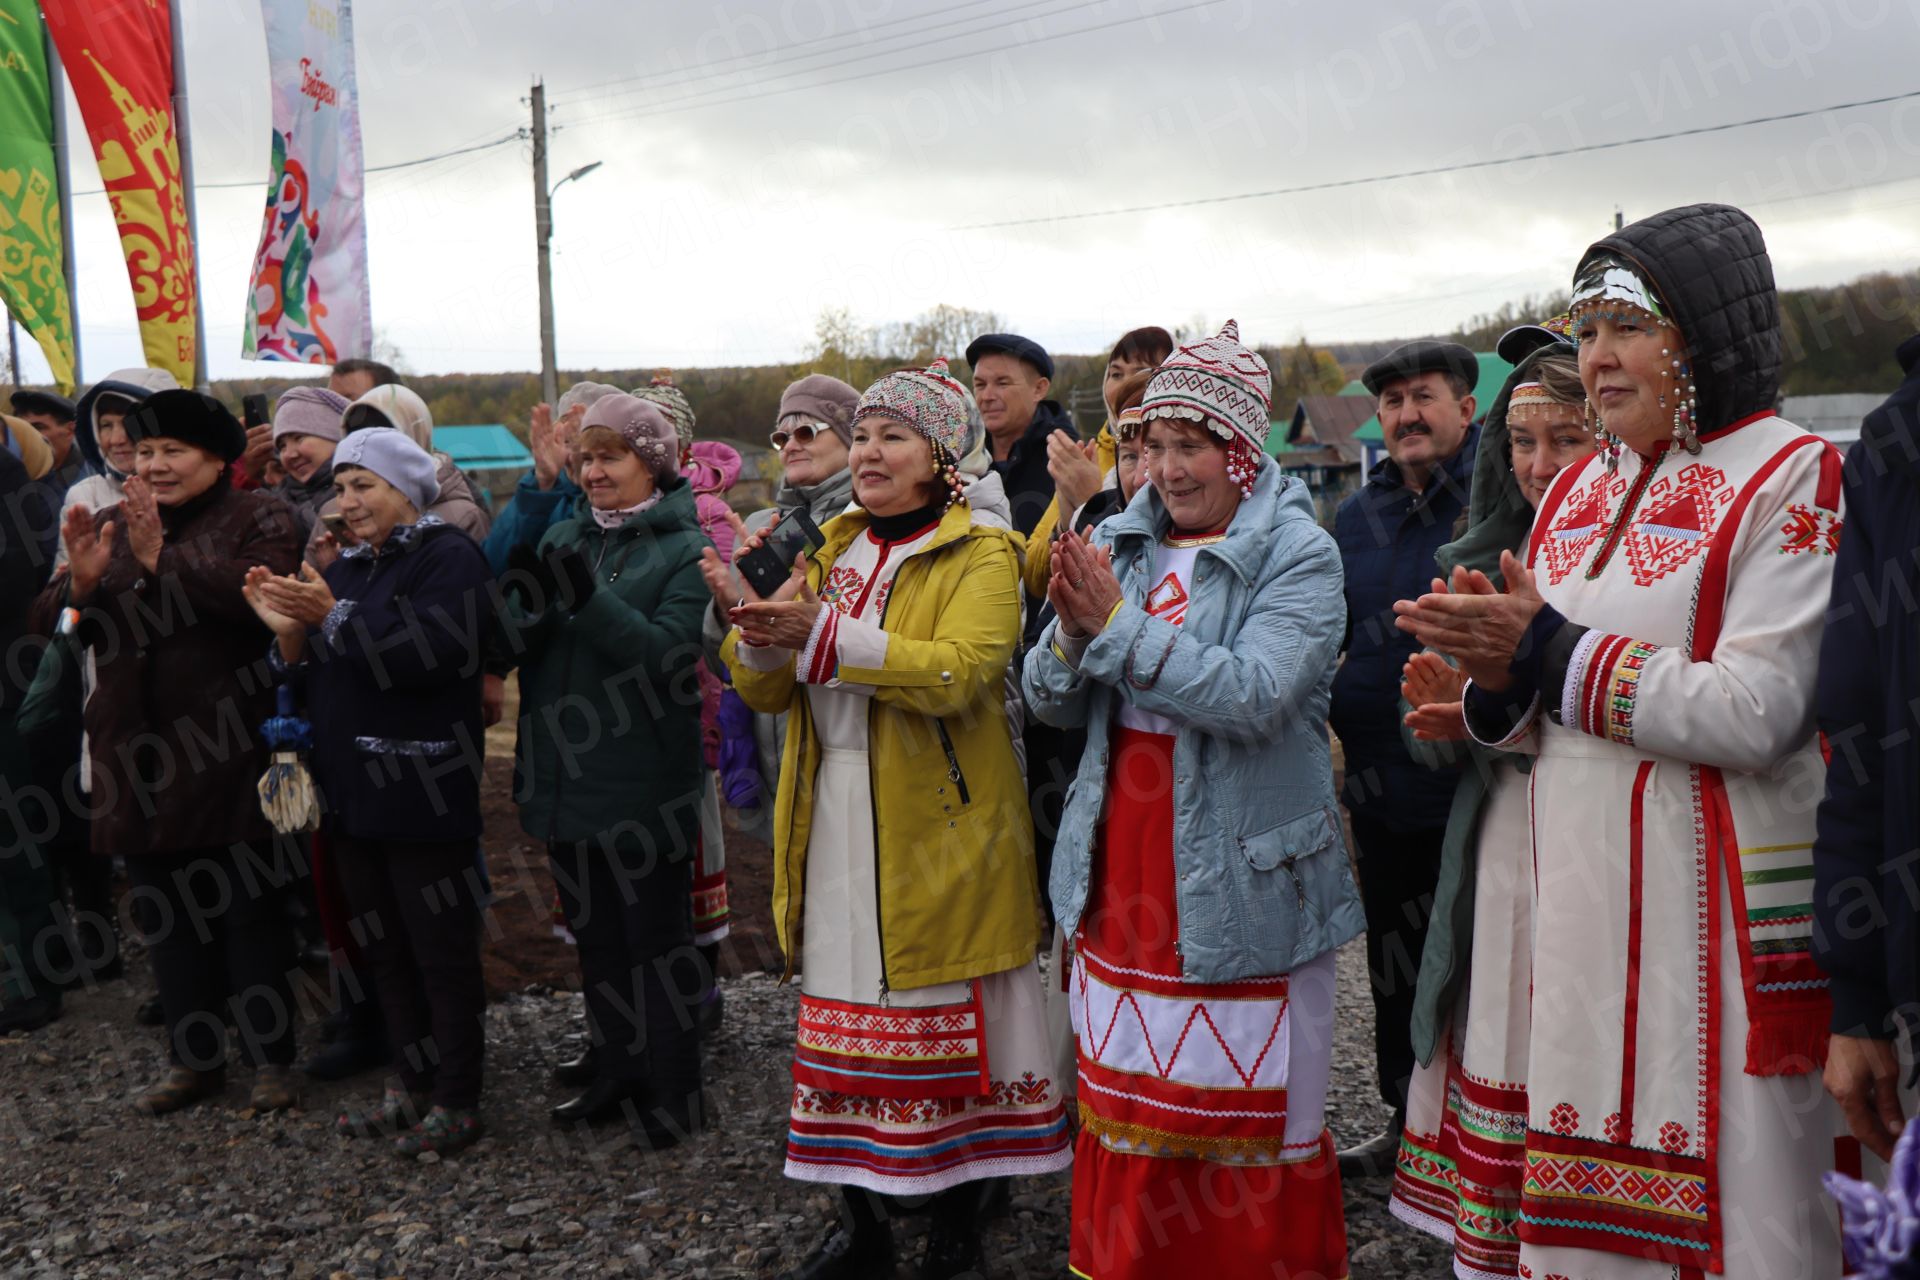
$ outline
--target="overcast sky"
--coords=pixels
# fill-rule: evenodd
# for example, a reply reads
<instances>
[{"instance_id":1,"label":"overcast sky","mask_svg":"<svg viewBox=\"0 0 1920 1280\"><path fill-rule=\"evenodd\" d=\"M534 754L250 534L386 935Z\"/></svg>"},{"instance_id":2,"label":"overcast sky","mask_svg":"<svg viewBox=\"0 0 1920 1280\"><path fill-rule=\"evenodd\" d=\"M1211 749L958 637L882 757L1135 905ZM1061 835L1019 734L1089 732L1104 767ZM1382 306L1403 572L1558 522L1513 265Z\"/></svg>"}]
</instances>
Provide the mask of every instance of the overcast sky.
<instances>
[{"instance_id":1,"label":"overcast sky","mask_svg":"<svg viewBox=\"0 0 1920 1280\"><path fill-rule=\"evenodd\" d=\"M1523 164L1162 211L974 230L972 225L1308 185L1682 130L1914 91L1920 0L1627 0L1606 6L1551 0L1349 0L516 0L360 0L354 5L367 165L391 164L498 137L526 123L529 81L544 75L553 107L553 177L596 159L605 166L556 196L554 268L561 368L757 364L801 359L823 307L845 307L866 324L907 318L941 301L995 312L1056 351L1101 351L1126 327L1237 317L1250 341L1382 337L1440 331L1511 298L1563 287L1582 248L1609 228L1617 204L1629 219L1675 204L1719 198L1747 206L1764 227L1782 285L1822 283L1920 263L1920 99ZM368 178L373 322L415 373L538 368L530 149L520 143ZM201 270L212 376L245 376L240 334L269 165L265 46L257 0L184 0L195 170L201 183L257 183L200 192ZM105 198L78 195L73 213L86 373L141 362L130 296ZM73 185L99 187L83 155ZM44 377L36 349L22 372Z\"/></svg>"}]
</instances>

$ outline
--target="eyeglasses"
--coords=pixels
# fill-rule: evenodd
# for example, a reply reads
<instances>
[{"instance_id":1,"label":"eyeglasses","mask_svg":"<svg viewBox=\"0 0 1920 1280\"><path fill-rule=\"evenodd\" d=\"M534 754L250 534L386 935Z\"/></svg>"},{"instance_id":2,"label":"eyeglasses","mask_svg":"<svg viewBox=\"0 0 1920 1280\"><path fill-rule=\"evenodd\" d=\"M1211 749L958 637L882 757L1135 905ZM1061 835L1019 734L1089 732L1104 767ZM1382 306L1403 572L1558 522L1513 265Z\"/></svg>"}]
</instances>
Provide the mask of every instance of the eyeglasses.
<instances>
[{"instance_id":1,"label":"eyeglasses","mask_svg":"<svg viewBox=\"0 0 1920 1280\"><path fill-rule=\"evenodd\" d=\"M790 439L804 446L810 444L819 434L830 429L821 424L802 422L791 428L777 428L768 436L774 451L783 451Z\"/></svg>"}]
</instances>

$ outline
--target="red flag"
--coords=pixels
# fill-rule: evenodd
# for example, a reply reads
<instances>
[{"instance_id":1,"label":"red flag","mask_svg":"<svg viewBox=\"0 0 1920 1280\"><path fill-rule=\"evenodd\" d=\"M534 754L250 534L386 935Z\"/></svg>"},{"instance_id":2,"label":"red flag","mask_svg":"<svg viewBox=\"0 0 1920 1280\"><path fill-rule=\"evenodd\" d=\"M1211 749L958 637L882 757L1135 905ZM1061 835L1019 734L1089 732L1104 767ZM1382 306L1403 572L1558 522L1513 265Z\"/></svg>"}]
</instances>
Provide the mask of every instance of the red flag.
<instances>
[{"instance_id":1,"label":"red flag","mask_svg":"<svg viewBox=\"0 0 1920 1280\"><path fill-rule=\"evenodd\" d=\"M149 366L171 371L183 385L192 385L195 366L195 309L197 304L192 241L171 107L175 84L168 0L42 0L42 11L79 103L120 233Z\"/></svg>"}]
</instances>

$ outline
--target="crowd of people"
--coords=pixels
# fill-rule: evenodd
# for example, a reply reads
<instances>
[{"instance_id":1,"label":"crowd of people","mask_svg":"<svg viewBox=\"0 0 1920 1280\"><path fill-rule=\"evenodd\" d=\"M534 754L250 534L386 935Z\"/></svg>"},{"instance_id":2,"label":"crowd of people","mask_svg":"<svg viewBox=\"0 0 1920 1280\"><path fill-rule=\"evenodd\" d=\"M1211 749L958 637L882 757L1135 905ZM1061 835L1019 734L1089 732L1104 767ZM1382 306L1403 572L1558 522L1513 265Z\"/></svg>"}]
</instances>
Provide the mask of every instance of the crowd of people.
<instances>
[{"instance_id":1,"label":"crowd of people","mask_svg":"<svg viewBox=\"0 0 1920 1280\"><path fill-rule=\"evenodd\" d=\"M484 1134L483 742L517 680L514 804L551 861L558 927L576 945L588 1026L585 1050L555 1064L561 1126L624 1120L647 1152L690 1141L716 1121L700 1055L724 1017L715 948L728 931L725 831L754 831L773 850L773 925L797 999L785 1175L836 1189L837 1212L787 1280L891 1276L900 1214L929 1216L922 1277L984 1273L982 1229L1013 1177L1072 1169L1071 1273L1090 1278L1348 1274L1342 1183L1378 1179L1397 1218L1448 1243L1461 1278L1839 1277L1842 1229L1821 1179L1893 1159L1920 967L1909 863L1920 835L1920 335L1900 350L1907 378L1848 455L1780 417L1780 306L1760 229L1737 208L1694 204L1625 226L1579 255L1568 310L1501 338L1511 375L1481 404L1476 354L1452 342L1408 342L1365 368L1387 452L1324 529L1307 486L1266 454L1273 381L1234 323L1182 345L1157 326L1125 333L1105 368L1106 423L1086 441L1054 398L1050 353L1025 335L982 334L965 351L970 387L940 358L858 388L816 372L787 387L769 436L783 475L770 507L742 518L725 499L742 466L667 375L630 390L583 381L532 416L532 467L496 511L434 445L428 406L383 365L352 360L244 426L221 401L147 369L115 372L73 402L22 390L4 423L0 713L0 1029L29 1032L59 1016L64 989L121 974L121 923L146 943L171 1070L134 1103L155 1116L218 1096L237 1053L260 1111L297 1105L301 1080L383 1071L383 1091L337 1118L340 1134L448 1156ZM1385 1131L1341 1151L1328 1130L1338 948L1364 934ZM295 1070L300 920L316 921L334 996L322 1046Z\"/></svg>"}]
</instances>

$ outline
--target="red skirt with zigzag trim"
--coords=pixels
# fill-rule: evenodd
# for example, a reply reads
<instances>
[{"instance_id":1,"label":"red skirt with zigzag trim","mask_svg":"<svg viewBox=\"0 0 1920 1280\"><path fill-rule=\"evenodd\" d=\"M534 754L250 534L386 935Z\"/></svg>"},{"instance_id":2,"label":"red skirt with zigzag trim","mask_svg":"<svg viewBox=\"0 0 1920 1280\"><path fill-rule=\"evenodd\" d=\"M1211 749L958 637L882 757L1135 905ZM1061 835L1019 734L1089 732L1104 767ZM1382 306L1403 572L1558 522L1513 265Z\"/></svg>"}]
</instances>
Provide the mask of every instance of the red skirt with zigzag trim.
<instances>
[{"instance_id":1,"label":"red skirt with zigzag trim","mask_svg":"<svg viewBox=\"0 0 1920 1280\"><path fill-rule=\"evenodd\" d=\"M1273 1274L1296 1280L1341 1280L1348 1273L1341 1184L1323 1119L1333 1016L1333 967L1330 953L1286 974L1221 983L1195 983L1182 977L1173 855L1173 737L1116 727L1110 764L1109 805L1070 981L1078 1054L1080 1131L1075 1150L1070 1268L1090 1280L1191 1280L1195 1277Z\"/></svg>"}]
</instances>

